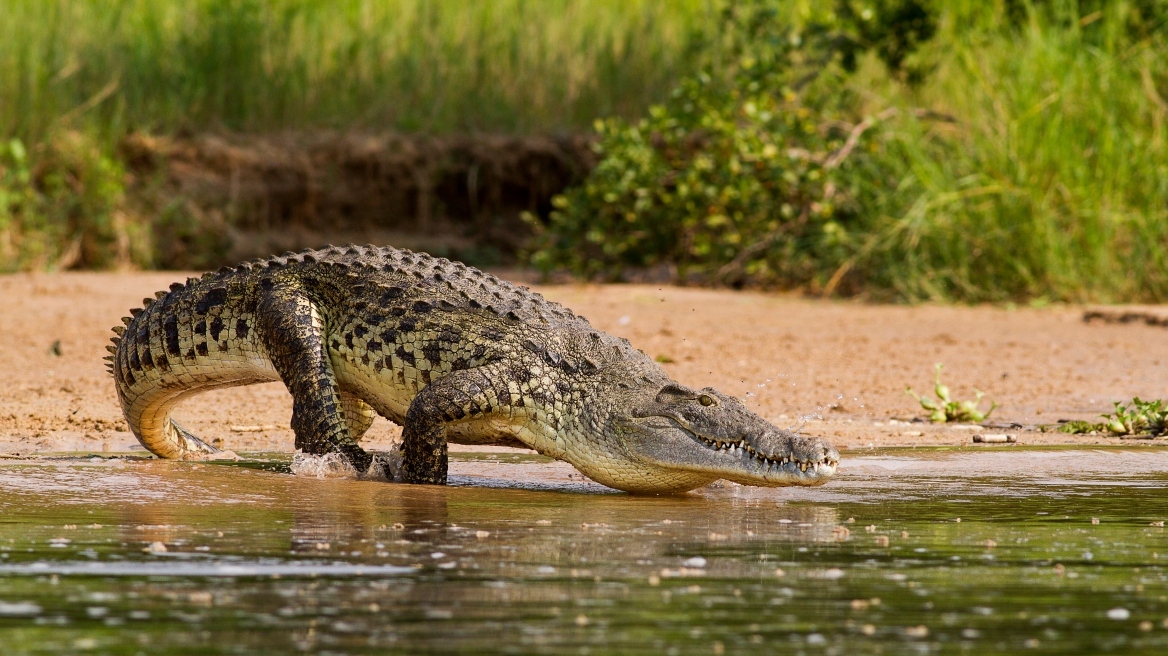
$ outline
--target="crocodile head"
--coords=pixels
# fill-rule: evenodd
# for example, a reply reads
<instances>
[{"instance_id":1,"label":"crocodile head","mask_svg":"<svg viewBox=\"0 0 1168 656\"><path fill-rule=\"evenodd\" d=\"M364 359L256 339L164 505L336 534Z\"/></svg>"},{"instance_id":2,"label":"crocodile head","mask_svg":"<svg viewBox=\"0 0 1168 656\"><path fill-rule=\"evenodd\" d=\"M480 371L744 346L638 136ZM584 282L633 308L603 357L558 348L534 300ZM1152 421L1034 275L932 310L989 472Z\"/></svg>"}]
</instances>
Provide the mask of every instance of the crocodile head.
<instances>
[{"instance_id":1,"label":"crocodile head","mask_svg":"<svg viewBox=\"0 0 1168 656\"><path fill-rule=\"evenodd\" d=\"M821 485L834 474L840 457L836 449L820 438L801 436L779 428L750 411L738 400L710 388L694 391L671 381L665 383L644 381L645 385L626 391L623 406L632 409L615 416L615 431L626 452L644 468L673 471L678 485L674 490L690 489L719 478L746 485L761 486ZM669 476L645 476L646 480L671 480Z\"/></svg>"}]
</instances>

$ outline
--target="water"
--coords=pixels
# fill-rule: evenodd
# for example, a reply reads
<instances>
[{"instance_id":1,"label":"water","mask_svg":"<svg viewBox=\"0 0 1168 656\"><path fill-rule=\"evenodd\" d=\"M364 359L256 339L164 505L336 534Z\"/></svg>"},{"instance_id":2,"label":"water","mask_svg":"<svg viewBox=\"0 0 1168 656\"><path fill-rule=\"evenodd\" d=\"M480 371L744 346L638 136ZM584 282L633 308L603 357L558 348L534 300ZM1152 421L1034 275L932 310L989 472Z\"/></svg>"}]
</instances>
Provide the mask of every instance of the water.
<instances>
[{"instance_id":1,"label":"water","mask_svg":"<svg viewBox=\"0 0 1168 656\"><path fill-rule=\"evenodd\" d=\"M638 498L611 492L584 480L563 465L532 456L455 454L450 488L291 476L287 456L257 456L238 464L195 464L123 459L0 460L0 643L3 653L395 653L702 654L1157 653L1168 651L1168 535L1158 523L1168 519L1168 452L1157 449L930 449L848 452L838 480L816 489L709 488L681 497Z\"/></svg>"}]
</instances>

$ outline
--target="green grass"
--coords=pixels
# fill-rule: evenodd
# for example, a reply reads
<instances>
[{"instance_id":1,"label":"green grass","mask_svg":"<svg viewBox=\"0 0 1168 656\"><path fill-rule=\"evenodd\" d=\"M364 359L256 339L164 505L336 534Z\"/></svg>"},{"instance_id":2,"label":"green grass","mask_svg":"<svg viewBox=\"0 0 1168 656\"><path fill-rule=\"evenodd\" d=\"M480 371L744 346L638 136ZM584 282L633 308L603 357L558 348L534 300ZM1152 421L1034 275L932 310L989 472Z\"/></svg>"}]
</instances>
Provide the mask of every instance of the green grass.
<instances>
[{"instance_id":1,"label":"green grass","mask_svg":"<svg viewBox=\"0 0 1168 656\"><path fill-rule=\"evenodd\" d=\"M879 145L904 168L868 225L850 264L861 268L868 285L901 298L952 300L1040 299L1074 301L1168 301L1168 268L1163 247L1168 239L1168 147L1164 124L1168 117L1168 50L1161 32L1145 36L1129 28L1132 6L1113 2L1102 15L1037 15L1014 31L1002 29L992 15L979 17L990 27L970 30L979 18L956 10L946 15L939 38L923 56L936 64L923 86L911 89L890 80L876 68L855 80L873 112L888 106L922 106L954 117L955 123L898 120L881 134Z\"/></svg>"},{"instance_id":2,"label":"green grass","mask_svg":"<svg viewBox=\"0 0 1168 656\"><path fill-rule=\"evenodd\" d=\"M533 257L538 265L617 277L638 266L675 265L681 280L801 288L813 294L858 295L877 300L996 301L1168 301L1168 144L1164 124L1168 117L1168 3L1103 2L1101 11L1079 12L1077 2L1002 5L955 0L940 4L936 35L894 72L873 52L860 58L858 71L841 83L824 76L840 110L822 111L822 87L793 85L765 92L765 100L787 94L781 116L802 113L815 124L805 131L758 128L750 117L757 89L742 83L698 126L683 123L694 100L670 100L645 123L610 123L603 144L607 158L582 190L565 194ZM807 171L792 162L779 167L744 145L769 141L779 146L772 153L809 152ZM650 141L664 142L671 121L683 121L674 141L718 141L701 152L645 146ZM845 137L864 119L874 123L853 151L843 147ZM680 181L703 180L696 203L682 197ZM852 154L844 167L818 166L844 150ZM810 182L791 194L781 188L803 178ZM735 117L732 126L715 122L721 114ZM753 164L739 171L739 159Z\"/></svg>"},{"instance_id":3,"label":"green grass","mask_svg":"<svg viewBox=\"0 0 1168 656\"><path fill-rule=\"evenodd\" d=\"M104 176L88 175L84 162L104 162L64 135L83 134L108 158L126 132L336 130L539 133L587 131L597 117L639 118L697 69L720 61L719 7L727 0L337 0L0 0L0 139L22 139L29 158L21 165L0 147L0 270L150 263L150 217L118 217L119 195L103 186L117 175L118 162L103 163ZM772 280L767 284L884 300L1007 301L1168 301L1168 41L1164 37L1165 2L1013 1L938 0L938 32L908 63L922 76L912 84L869 54L846 84L857 99L853 123L895 107L903 111L866 133L862 147L872 172L853 177L863 207L845 222L822 221L822 234L808 228L800 243L820 246L769 258L798 263L799 279ZM817 2L782 2L780 12L795 24L823 8ZM57 180L30 193L22 179ZM935 118L917 119L911 110L924 108ZM103 185L97 192L86 188L87 178ZM732 262L733 248L718 256ZM69 255L80 238L80 256Z\"/></svg>"},{"instance_id":4,"label":"green grass","mask_svg":"<svg viewBox=\"0 0 1168 656\"><path fill-rule=\"evenodd\" d=\"M708 0L363 0L0 0L0 134L37 142L56 128L85 127L115 137L134 128L154 131L223 129L257 131L326 127L431 132L474 131L539 132L581 130L599 115L635 115L664 94L705 55L704 43L714 10Z\"/></svg>"},{"instance_id":5,"label":"green grass","mask_svg":"<svg viewBox=\"0 0 1168 656\"><path fill-rule=\"evenodd\" d=\"M173 133L229 130L256 133L320 129L441 133L467 132L546 133L586 131L597 115L637 116L707 57L713 0L220 0L0 0L0 270L150 266L156 261L151 227L161 219L118 190L117 143L128 132ZM103 165L91 172L86 163Z\"/></svg>"}]
</instances>

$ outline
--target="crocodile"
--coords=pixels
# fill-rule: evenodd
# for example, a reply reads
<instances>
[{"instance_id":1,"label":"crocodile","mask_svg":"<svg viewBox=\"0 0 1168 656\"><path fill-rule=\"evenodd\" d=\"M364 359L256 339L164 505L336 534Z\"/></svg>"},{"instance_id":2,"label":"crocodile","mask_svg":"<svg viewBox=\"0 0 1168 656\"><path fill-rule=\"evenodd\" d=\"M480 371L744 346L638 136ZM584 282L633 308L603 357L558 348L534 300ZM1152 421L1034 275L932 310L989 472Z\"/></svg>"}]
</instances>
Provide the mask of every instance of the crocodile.
<instances>
[{"instance_id":1,"label":"crocodile","mask_svg":"<svg viewBox=\"0 0 1168 656\"><path fill-rule=\"evenodd\" d=\"M175 284L147 299L117 326L107 361L127 423L144 448L164 459L209 459L224 455L171 419L172 409L185 398L210 389L282 380L294 400L291 424L298 452L315 455L336 454L360 473L382 464L358 444L377 414L403 427L398 478L407 483L446 484L448 466L447 443L524 447L567 462L597 483L633 493L674 493L693 489L721 479L754 486L818 485L834 475L840 454L824 440L780 429L749 410L740 400L710 388L692 389L673 380L658 363L623 339L594 328L585 318L531 290L459 262L390 247L350 246L309 250L245 262Z\"/></svg>"}]
</instances>

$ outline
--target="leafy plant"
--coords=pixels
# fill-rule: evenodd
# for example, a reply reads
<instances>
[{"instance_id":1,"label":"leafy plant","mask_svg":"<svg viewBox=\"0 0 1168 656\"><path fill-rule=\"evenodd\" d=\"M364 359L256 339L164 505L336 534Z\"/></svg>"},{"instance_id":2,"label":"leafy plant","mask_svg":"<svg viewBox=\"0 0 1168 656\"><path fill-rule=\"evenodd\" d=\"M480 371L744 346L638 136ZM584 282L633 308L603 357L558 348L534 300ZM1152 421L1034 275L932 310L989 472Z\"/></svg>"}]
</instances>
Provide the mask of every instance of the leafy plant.
<instances>
[{"instance_id":1,"label":"leafy plant","mask_svg":"<svg viewBox=\"0 0 1168 656\"><path fill-rule=\"evenodd\" d=\"M857 230L862 208L895 182L867 150L865 136L893 113L862 118L858 98L846 83L848 59L861 45L834 13L800 25L785 19L774 0L742 0L728 3L722 16L726 66L684 79L666 103L651 108L647 117L631 124L617 118L598 121L600 163L584 183L560 196L546 226L530 218L538 233L531 262L545 271L563 267L583 276L620 279L628 270L666 265L676 268L678 280L720 284L835 287L822 263L843 261L851 250L849 234ZM865 47L875 47L877 33L893 39L893 31L871 33ZM868 182L857 185L852 171L862 171Z\"/></svg>"},{"instance_id":2,"label":"leafy plant","mask_svg":"<svg viewBox=\"0 0 1168 656\"><path fill-rule=\"evenodd\" d=\"M906 393L916 399L924 409L930 411L929 420L939 423L952 422L970 422L979 423L985 420L998 405L992 401L990 408L984 412L979 410L979 405L984 393L975 389L975 400L952 400L949 388L941 382L942 363L937 363L935 369L935 385L934 392L939 400L937 401L916 394L911 387L906 388Z\"/></svg>"},{"instance_id":3,"label":"leafy plant","mask_svg":"<svg viewBox=\"0 0 1168 656\"><path fill-rule=\"evenodd\" d=\"M1144 401L1135 396L1130 404L1115 401L1113 412L1100 415L1104 421L1097 423L1080 420L1067 422L1058 428L1060 432L1078 434L1097 432L1118 435L1139 435L1143 434L1160 435L1168 432L1168 411L1163 400Z\"/></svg>"},{"instance_id":4,"label":"leafy plant","mask_svg":"<svg viewBox=\"0 0 1168 656\"><path fill-rule=\"evenodd\" d=\"M0 145L0 271L46 268L104 268L129 265L134 256L146 257L148 230L125 214L122 206L125 174L119 162L103 153L95 141L82 133L63 131L30 151L17 138Z\"/></svg>"}]
</instances>

